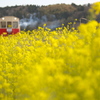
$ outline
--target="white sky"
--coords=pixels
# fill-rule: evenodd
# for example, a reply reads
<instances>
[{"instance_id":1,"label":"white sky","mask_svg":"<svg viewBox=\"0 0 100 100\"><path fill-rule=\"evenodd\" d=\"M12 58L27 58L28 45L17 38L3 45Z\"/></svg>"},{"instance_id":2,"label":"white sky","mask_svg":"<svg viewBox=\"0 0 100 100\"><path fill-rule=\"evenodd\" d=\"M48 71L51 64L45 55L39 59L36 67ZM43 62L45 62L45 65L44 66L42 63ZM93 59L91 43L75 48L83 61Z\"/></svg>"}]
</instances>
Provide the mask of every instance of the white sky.
<instances>
[{"instance_id":1,"label":"white sky","mask_svg":"<svg viewBox=\"0 0 100 100\"><path fill-rule=\"evenodd\" d=\"M31 4L36 5L40 5L38 6L45 5L55 4L62 3L69 4L74 3L78 5L81 4L81 5L85 4L92 3L99 1L100 1L100 0L0 0L0 7L10 6L21 5Z\"/></svg>"}]
</instances>

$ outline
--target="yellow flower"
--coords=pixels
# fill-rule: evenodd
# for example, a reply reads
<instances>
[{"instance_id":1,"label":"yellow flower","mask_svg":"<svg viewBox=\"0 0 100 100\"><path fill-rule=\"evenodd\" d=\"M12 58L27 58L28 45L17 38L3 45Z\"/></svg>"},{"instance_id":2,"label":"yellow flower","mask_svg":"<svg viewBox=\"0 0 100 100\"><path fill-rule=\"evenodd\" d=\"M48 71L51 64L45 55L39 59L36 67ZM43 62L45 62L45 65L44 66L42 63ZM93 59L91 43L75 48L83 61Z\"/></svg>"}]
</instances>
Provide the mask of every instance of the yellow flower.
<instances>
[{"instance_id":1,"label":"yellow flower","mask_svg":"<svg viewBox=\"0 0 100 100\"><path fill-rule=\"evenodd\" d=\"M100 13L100 2L95 2L92 6L92 10L94 10L96 15Z\"/></svg>"},{"instance_id":2,"label":"yellow flower","mask_svg":"<svg viewBox=\"0 0 100 100\"><path fill-rule=\"evenodd\" d=\"M3 32L3 35L7 35L7 33L5 32Z\"/></svg>"}]
</instances>

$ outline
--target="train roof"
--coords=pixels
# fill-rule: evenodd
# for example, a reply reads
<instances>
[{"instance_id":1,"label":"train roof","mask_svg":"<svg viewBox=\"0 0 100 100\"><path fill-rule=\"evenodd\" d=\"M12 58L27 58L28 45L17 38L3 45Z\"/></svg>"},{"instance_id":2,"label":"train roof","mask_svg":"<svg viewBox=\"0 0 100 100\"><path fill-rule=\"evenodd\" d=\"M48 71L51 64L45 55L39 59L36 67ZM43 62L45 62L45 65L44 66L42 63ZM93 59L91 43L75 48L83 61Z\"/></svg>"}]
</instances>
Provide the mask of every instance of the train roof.
<instances>
[{"instance_id":1,"label":"train roof","mask_svg":"<svg viewBox=\"0 0 100 100\"><path fill-rule=\"evenodd\" d=\"M14 16L3 16L5 17L1 17L0 20L1 21L19 21L19 18L18 18Z\"/></svg>"}]
</instances>

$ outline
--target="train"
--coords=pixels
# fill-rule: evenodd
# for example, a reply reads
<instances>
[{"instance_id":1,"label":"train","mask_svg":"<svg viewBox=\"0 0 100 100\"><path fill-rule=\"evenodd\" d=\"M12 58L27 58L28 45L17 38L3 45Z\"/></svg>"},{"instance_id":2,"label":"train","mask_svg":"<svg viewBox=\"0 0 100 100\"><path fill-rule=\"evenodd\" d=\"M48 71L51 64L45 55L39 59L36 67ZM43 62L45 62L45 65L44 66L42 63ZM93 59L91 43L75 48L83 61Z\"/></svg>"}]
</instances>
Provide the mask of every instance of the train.
<instances>
[{"instance_id":1,"label":"train","mask_svg":"<svg viewBox=\"0 0 100 100\"><path fill-rule=\"evenodd\" d=\"M1 18L0 19L0 35L3 35L1 34L5 35L16 34L20 32L20 29L19 18L18 18L14 16L5 16Z\"/></svg>"}]
</instances>

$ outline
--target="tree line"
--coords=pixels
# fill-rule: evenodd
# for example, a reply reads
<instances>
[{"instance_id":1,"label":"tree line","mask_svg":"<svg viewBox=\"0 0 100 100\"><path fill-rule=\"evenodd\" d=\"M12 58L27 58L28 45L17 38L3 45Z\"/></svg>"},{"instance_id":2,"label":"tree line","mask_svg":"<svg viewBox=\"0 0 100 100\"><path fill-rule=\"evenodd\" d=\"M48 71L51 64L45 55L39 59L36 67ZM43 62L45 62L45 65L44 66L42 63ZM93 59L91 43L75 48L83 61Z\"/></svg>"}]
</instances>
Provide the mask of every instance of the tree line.
<instances>
[{"instance_id":1,"label":"tree line","mask_svg":"<svg viewBox=\"0 0 100 100\"><path fill-rule=\"evenodd\" d=\"M91 20L91 16L89 14L88 10L90 9L91 5L92 4L82 5L77 5L73 3L72 4L68 5L70 4L57 4L45 6L31 5L23 5L17 6L19 5L13 6L1 7L0 8L0 17L7 16L15 16L21 19L25 18L29 18L30 16L30 14L34 14L36 13L35 17L36 17L40 19L43 17L41 16L46 16L46 17L48 21L49 22L54 20L58 20L65 25L66 25L70 22L74 22L75 19L78 19L77 22L76 26L80 24L80 22L82 23L86 23L90 18ZM100 16L98 16L97 19L99 22L99 18ZM86 19L88 20L83 20ZM85 19L82 19L83 18Z\"/></svg>"}]
</instances>

